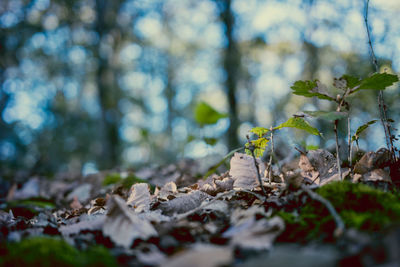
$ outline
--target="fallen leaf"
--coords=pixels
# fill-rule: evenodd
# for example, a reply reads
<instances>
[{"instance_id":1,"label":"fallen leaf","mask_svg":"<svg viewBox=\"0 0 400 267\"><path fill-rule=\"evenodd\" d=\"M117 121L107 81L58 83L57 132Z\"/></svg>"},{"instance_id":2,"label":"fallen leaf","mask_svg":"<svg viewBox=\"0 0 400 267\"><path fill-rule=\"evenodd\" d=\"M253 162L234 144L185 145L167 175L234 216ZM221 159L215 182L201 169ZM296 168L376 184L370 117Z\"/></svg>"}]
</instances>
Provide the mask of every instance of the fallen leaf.
<instances>
[{"instance_id":1,"label":"fallen leaf","mask_svg":"<svg viewBox=\"0 0 400 267\"><path fill-rule=\"evenodd\" d=\"M172 181L167 183L166 183L157 194L155 194L158 198L166 200L168 200L170 196L172 196L178 193L176 183Z\"/></svg>"},{"instance_id":2,"label":"fallen leaf","mask_svg":"<svg viewBox=\"0 0 400 267\"><path fill-rule=\"evenodd\" d=\"M140 218L137 213L129 209L129 208L123 199L116 195L111 197L107 203L108 213L102 229L105 236L109 236L113 242L128 249L134 240L139 239L146 240L152 236L157 236L157 232L151 224L151 223L147 221Z\"/></svg>"},{"instance_id":3,"label":"fallen leaf","mask_svg":"<svg viewBox=\"0 0 400 267\"><path fill-rule=\"evenodd\" d=\"M194 267L206 267L225 266L229 266L229 265L233 259L233 255L232 248L228 247L224 247L212 245L199 244L188 250L184 251L173 256L169 259L162 265L165 267L185 267L189 266Z\"/></svg>"},{"instance_id":4,"label":"fallen leaf","mask_svg":"<svg viewBox=\"0 0 400 267\"><path fill-rule=\"evenodd\" d=\"M72 224L63 226L60 226L59 229L60 233L65 237L67 237L71 235L78 234L82 231L85 230L90 230L92 231L97 230L101 230L103 226L105 219L105 215L97 215L95 216L91 216L81 217L81 221L77 223Z\"/></svg>"},{"instance_id":5,"label":"fallen leaf","mask_svg":"<svg viewBox=\"0 0 400 267\"><path fill-rule=\"evenodd\" d=\"M82 206L77 197L75 195L74 198L72 202L70 203L70 207L74 210L82 208Z\"/></svg>"},{"instance_id":6,"label":"fallen leaf","mask_svg":"<svg viewBox=\"0 0 400 267\"><path fill-rule=\"evenodd\" d=\"M132 186L130 190L130 194L127 201L127 204L135 209L136 212L148 211L150 208L151 198L149 185L146 183L139 183L132 185Z\"/></svg>"},{"instance_id":7,"label":"fallen leaf","mask_svg":"<svg viewBox=\"0 0 400 267\"><path fill-rule=\"evenodd\" d=\"M186 194L178 197L169 201L163 202L160 203L159 208L164 214L169 215L184 213L189 211L200 206L203 201L209 197L211 197L209 195L201 191L197 190L196 190Z\"/></svg>"},{"instance_id":8,"label":"fallen leaf","mask_svg":"<svg viewBox=\"0 0 400 267\"><path fill-rule=\"evenodd\" d=\"M364 174L373 170L373 169L377 169L385 167L389 165L391 160L390 153L387 149L383 148L382 148L375 152L368 152L356 163L354 167L354 171L355 173Z\"/></svg>"},{"instance_id":9,"label":"fallen leaf","mask_svg":"<svg viewBox=\"0 0 400 267\"><path fill-rule=\"evenodd\" d=\"M262 250L267 250L271 248L276 237L284 231L285 225L283 219L278 216L276 216L270 219L262 218L264 219L257 220L253 217L249 218L241 223L230 228L223 234L223 237L231 238L231 245L239 246L239 247L247 249Z\"/></svg>"},{"instance_id":10,"label":"fallen leaf","mask_svg":"<svg viewBox=\"0 0 400 267\"><path fill-rule=\"evenodd\" d=\"M254 163L254 159L250 156L242 153L235 153L230 162L230 169L229 173L234 181L233 188L244 189L252 189L259 186L258 178L257 174L257 170ZM264 176L265 168L264 164L262 163L260 159L257 159L258 165L259 165L260 175L262 177Z\"/></svg>"},{"instance_id":11,"label":"fallen leaf","mask_svg":"<svg viewBox=\"0 0 400 267\"><path fill-rule=\"evenodd\" d=\"M312 181L315 181L316 184L321 184L323 180L330 178L338 173L337 165L337 161L335 157L328 151L323 149L318 149L307 152L307 155L301 155L300 157L299 166L302 170L302 175Z\"/></svg>"},{"instance_id":12,"label":"fallen leaf","mask_svg":"<svg viewBox=\"0 0 400 267\"><path fill-rule=\"evenodd\" d=\"M40 182L38 178L36 177L34 177L30 179L25 183L24 184L21 189L13 191L12 198L13 199L25 199L34 197L38 197L40 194ZM11 195L10 192L9 195Z\"/></svg>"},{"instance_id":13,"label":"fallen leaf","mask_svg":"<svg viewBox=\"0 0 400 267\"><path fill-rule=\"evenodd\" d=\"M69 201L71 201L75 198L73 197L77 197L80 202L83 203L90 199L90 194L92 187L92 185L90 184L84 183L86 184L82 184L75 188L72 192L68 194L66 198Z\"/></svg>"},{"instance_id":14,"label":"fallen leaf","mask_svg":"<svg viewBox=\"0 0 400 267\"><path fill-rule=\"evenodd\" d=\"M385 170L381 169L375 169L365 174L363 174L361 180L364 182L368 182L368 181L372 182L381 181L391 183L392 181L390 175Z\"/></svg>"},{"instance_id":15,"label":"fallen leaf","mask_svg":"<svg viewBox=\"0 0 400 267\"><path fill-rule=\"evenodd\" d=\"M146 244L146 247L142 249L135 253L136 256L141 263L142 265L149 266L158 266L162 264L167 258L166 255L159 250L158 247L153 244Z\"/></svg>"}]
</instances>

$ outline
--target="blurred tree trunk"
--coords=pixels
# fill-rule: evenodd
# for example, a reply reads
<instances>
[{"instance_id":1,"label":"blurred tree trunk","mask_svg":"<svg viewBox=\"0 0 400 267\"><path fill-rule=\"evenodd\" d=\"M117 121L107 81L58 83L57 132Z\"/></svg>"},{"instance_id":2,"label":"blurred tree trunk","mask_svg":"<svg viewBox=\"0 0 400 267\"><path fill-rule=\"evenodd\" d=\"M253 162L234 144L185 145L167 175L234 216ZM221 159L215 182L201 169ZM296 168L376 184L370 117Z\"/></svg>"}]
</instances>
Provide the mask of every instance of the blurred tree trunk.
<instances>
[{"instance_id":1,"label":"blurred tree trunk","mask_svg":"<svg viewBox=\"0 0 400 267\"><path fill-rule=\"evenodd\" d=\"M236 97L237 83L240 73L240 66L241 62L240 58L240 54L234 35L235 19L231 5L232 1L230 0L218 0L221 21L225 29L226 46L224 51L223 60L223 66L226 74L225 87L228 99L229 111L230 125L228 131L228 148L231 150L239 146L237 132L239 125L237 105Z\"/></svg>"},{"instance_id":2,"label":"blurred tree trunk","mask_svg":"<svg viewBox=\"0 0 400 267\"><path fill-rule=\"evenodd\" d=\"M96 8L97 18L95 28L99 36L99 42L97 45L95 53L98 60L98 67L96 75L99 102L101 109L103 143L101 159L102 165L101 167L106 168L115 167L119 163L120 155L120 140L119 135L120 113L118 109L118 101L120 95L112 63L116 48L118 45L120 34L119 29L115 28L120 1L96 0ZM111 51L107 51L107 45L111 45Z\"/></svg>"}]
</instances>

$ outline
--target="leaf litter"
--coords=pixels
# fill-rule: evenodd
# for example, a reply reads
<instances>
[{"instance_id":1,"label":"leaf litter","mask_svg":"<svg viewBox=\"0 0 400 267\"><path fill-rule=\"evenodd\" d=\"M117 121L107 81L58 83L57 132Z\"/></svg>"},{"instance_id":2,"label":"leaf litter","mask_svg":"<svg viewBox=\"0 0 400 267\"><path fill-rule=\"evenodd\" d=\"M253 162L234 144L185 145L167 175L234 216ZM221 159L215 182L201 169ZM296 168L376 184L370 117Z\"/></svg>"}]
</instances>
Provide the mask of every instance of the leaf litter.
<instances>
[{"instance_id":1,"label":"leaf litter","mask_svg":"<svg viewBox=\"0 0 400 267\"><path fill-rule=\"evenodd\" d=\"M317 193L319 189L339 182L336 158L326 150L319 149L302 153L292 162L287 161L274 171L274 176L283 178L270 182L267 176L267 164L258 159L262 185L260 185L253 158L247 154L235 153L230 161L230 169L222 174L213 174L205 179L196 179L196 165L193 161L179 162L177 166L169 165L166 169L156 168L139 171L134 175L144 174L140 182L135 183L129 188L123 187L124 178L116 179L114 184L104 186L103 180L110 174L106 172L77 179L71 184L70 178L64 174L50 180L32 176L19 190L14 186L9 189L7 201L1 204L0 217L0 241L8 243L19 242L29 237L46 236L61 238L79 250L99 244L107 247L121 266L141 265L152 266L215 266L224 265L241 266L261 259L265 263L269 261L277 266L296 265L296 259L302 260L310 255L318 255L318 251L325 250L330 252L315 262L321 262L328 259L330 264L336 265L355 257L360 261L369 261L371 266L378 261L365 254L365 249L381 243L358 229L347 228L348 220L339 206ZM393 185L388 173L389 159L386 151L382 149L375 152L368 152L351 168L343 169L343 177L350 182L367 184L388 191ZM288 247L281 242L291 234L302 227L326 221L330 217L334 227L330 226L320 233L320 240L314 239L313 243L302 243L303 237L297 233L299 240ZM390 228L384 228L382 238L387 241L383 246L390 250L400 245L398 239L388 237L400 231L389 223ZM318 202L327 213L324 218L304 216ZM389 253L383 262L392 263L396 256ZM53 203L51 209L42 204ZM336 241L326 243L325 238ZM274 248L279 248L275 255Z\"/></svg>"}]
</instances>

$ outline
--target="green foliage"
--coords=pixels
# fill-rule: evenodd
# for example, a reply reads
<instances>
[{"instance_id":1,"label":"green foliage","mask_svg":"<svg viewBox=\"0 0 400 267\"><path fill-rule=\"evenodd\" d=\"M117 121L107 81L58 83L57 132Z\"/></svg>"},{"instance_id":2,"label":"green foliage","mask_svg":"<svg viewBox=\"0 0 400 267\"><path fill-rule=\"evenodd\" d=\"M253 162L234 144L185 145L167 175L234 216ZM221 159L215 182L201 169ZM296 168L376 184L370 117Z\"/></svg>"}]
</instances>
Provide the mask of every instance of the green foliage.
<instances>
[{"instance_id":1,"label":"green foliage","mask_svg":"<svg viewBox=\"0 0 400 267\"><path fill-rule=\"evenodd\" d=\"M263 154L267 146L269 141L267 138L262 137L255 140L251 140L251 143L254 147L254 156L259 157L261 157ZM249 150L248 152L249 146L248 142L247 144L246 142L245 149L246 147L246 152L247 154L251 154Z\"/></svg>"},{"instance_id":2,"label":"green foliage","mask_svg":"<svg viewBox=\"0 0 400 267\"><path fill-rule=\"evenodd\" d=\"M302 118L297 117L294 117L290 118L285 122L274 128L275 129L280 129L286 127L294 128L306 131L307 132L314 135L320 135L320 133L317 129L313 127L307 122Z\"/></svg>"},{"instance_id":3,"label":"green foliage","mask_svg":"<svg viewBox=\"0 0 400 267\"><path fill-rule=\"evenodd\" d=\"M346 75L344 75L340 78L338 79L341 80L345 80L346 82L346 88L353 88L359 85L361 81L357 78L349 75L344 74Z\"/></svg>"},{"instance_id":4,"label":"green foliage","mask_svg":"<svg viewBox=\"0 0 400 267\"><path fill-rule=\"evenodd\" d=\"M302 112L312 117L320 118L326 120L333 121L342 119L347 117L349 113L345 112L329 111L304 111Z\"/></svg>"},{"instance_id":5,"label":"green foliage","mask_svg":"<svg viewBox=\"0 0 400 267\"><path fill-rule=\"evenodd\" d=\"M225 113L221 113L217 111L212 107L206 103L204 102L199 102L195 107L194 112L194 116L195 120L199 125L203 126L217 123L221 118L225 118L229 115Z\"/></svg>"},{"instance_id":6,"label":"green foliage","mask_svg":"<svg viewBox=\"0 0 400 267\"><path fill-rule=\"evenodd\" d=\"M110 173L112 174L108 174L104 179L102 183L103 186L106 186L118 183L122 179L119 173Z\"/></svg>"},{"instance_id":7,"label":"green foliage","mask_svg":"<svg viewBox=\"0 0 400 267\"><path fill-rule=\"evenodd\" d=\"M255 127L253 128L249 131L257 135L258 135L259 138L263 136L268 133L269 129L262 127Z\"/></svg>"},{"instance_id":8,"label":"green foliage","mask_svg":"<svg viewBox=\"0 0 400 267\"><path fill-rule=\"evenodd\" d=\"M398 78L397 75L395 75L384 73L376 73L371 76L360 81L359 82L359 87L354 90L352 90L352 93L357 91L360 90L366 90L364 89L371 90L383 90L392 85L396 82L398 82Z\"/></svg>"},{"instance_id":9,"label":"green foliage","mask_svg":"<svg viewBox=\"0 0 400 267\"><path fill-rule=\"evenodd\" d=\"M308 97L318 97L319 99L323 99L332 101L336 100L334 98L330 96L325 93L319 88L321 85L318 80L314 80L316 81L296 81L293 86L291 86L292 91L293 89L293 94Z\"/></svg>"},{"instance_id":10,"label":"green foliage","mask_svg":"<svg viewBox=\"0 0 400 267\"><path fill-rule=\"evenodd\" d=\"M357 128L356 133L352 136L351 140L353 141L351 142L356 141L359 139L359 135L371 125L377 122L377 120L374 120L370 121L364 124Z\"/></svg>"},{"instance_id":11,"label":"green foliage","mask_svg":"<svg viewBox=\"0 0 400 267\"><path fill-rule=\"evenodd\" d=\"M343 220L347 228L355 228L362 231L371 232L381 231L387 226L391 224L400 222L400 201L398 196L391 193L384 192L363 184L356 184L349 182L334 182L318 188L316 192L331 202ZM333 233L336 227L332 217L326 208L319 202L310 199L299 211L299 216L286 212L278 212L277 214L283 218L287 225L285 233L281 236L281 240L292 241L309 241L313 239L320 238L328 240L333 240Z\"/></svg>"},{"instance_id":12,"label":"green foliage","mask_svg":"<svg viewBox=\"0 0 400 267\"><path fill-rule=\"evenodd\" d=\"M61 239L45 237L35 237L33 238L25 239L18 243L10 243L5 246L5 254L0 261L0 266L40 266L47 267L56 266L60 267L73 266L117 266L117 263L114 257L110 255L106 248L97 246L82 252L71 246Z\"/></svg>"},{"instance_id":13,"label":"green foliage","mask_svg":"<svg viewBox=\"0 0 400 267\"><path fill-rule=\"evenodd\" d=\"M219 139L215 138L204 137L203 139L206 144L213 146L219 141L217 140Z\"/></svg>"},{"instance_id":14,"label":"green foliage","mask_svg":"<svg viewBox=\"0 0 400 267\"><path fill-rule=\"evenodd\" d=\"M273 128L273 130L278 130L286 127L290 128L294 128L298 129L303 130L314 135L320 135L319 130L313 127L307 122L302 118L296 117L292 117L285 122L276 127ZM261 127L256 127L252 129L251 128L250 132L255 133L259 138L250 142L255 147L254 154L257 157L261 157L263 154L269 141L270 140L264 137L269 131L267 128ZM251 154L249 150L248 151L249 145L247 142L245 146L246 148L246 153Z\"/></svg>"}]
</instances>

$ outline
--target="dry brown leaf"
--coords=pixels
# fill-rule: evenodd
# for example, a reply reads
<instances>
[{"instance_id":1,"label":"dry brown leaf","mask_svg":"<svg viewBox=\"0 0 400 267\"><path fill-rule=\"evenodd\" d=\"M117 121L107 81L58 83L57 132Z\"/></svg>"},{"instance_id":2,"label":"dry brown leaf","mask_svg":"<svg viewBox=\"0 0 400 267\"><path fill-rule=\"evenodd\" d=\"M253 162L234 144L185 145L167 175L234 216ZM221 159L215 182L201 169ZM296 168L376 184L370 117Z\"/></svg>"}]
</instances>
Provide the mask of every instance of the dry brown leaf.
<instances>
[{"instance_id":1,"label":"dry brown leaf","mask_svg":"<svg viewBox=\"0 0 400 267\"><path fill-rule=\"evenodd\" d=\"M285 225L283 220L280 216L276 216L268 220L264 218L256 221L255 217L249 218L238 225L232 227L226 231L223 235L224 237L231 238L231 244L247 249L263 250L267 250L271 248L276 237L284 231Z\"/></svg>"},{"instance_id":2,"label":"dry brown leaf","mask_svg":"<svg viewBox=\"0 0 400 267\"><path fill-rule=\"evenodd\" d=\"M222 191L228 191L233 189L233 185L234 181L231 177L226 177L221 180L216 180L214 181L218 189L220 189Z\"/></svg>"},{"instance_id":3,"label":"dry brown leaf","mask_svg":"<svg viewBox=\"0 0 400 267\"><path fill-rule=\"evenodd\" d=\"M90 193L92 189L92 185L87 183L84 183L75 188L72 192L68 194L66 198L69 201L71 201L75 198L73 197L77 197L80 202L83 203L90 199Z\"/></svg>"},{"instance_id":4,"label":"dry brown leaf","mask_svg":"<svg viewBox=\"0 0 400 267\"><path fill-rule=\"evenodd\" d=\"M176 184L172 181L167 183L161 188L161 190L157 192L157 195L155 194L158 198L165 200L167 200L178 193Z\"/></svg>"},{"instance_id":5,"label":"dry brown leaf","mask_svg":"<svg viewBox=\"0 0 400 267\"><path fill-rule=\"evenodd\" d=\"M307 153L307 155L301 155L300 157L299 166L302 170L302 175L312 181L315 181L316 184L321 184L324 179L328 179L330 178L338 173L337 164L337 160L329 151L321 149L316 150L312 150Z\"/></svg>"},{"instance_id":6,"label":"dry brown leaf","mask_svg":"<svg viewBox=\"0 0 400 267\"><path fill-rule=\"evenodd\" d=\"M356 163L354 167L354 171L355 173L364 174L373 170L374 169L384 168L384 167L389 165L391 159L390 154L390 153L387 149L383 148L382 148L375 152L368 152Z\"/></svg>"},{"instance_id":7,"label":"dry brown leaf","mask_svg":"<svg viewBox=\"0 0 400 267\"><path fill-rule=\"evenodd\" d=\"M368 182L368 181L372 182L381 181L391 183L392 181L390 176L385 170L381 169L375 169L365 174L363 174L361 180L364 182Z\"/></svg>"},{"instance_id":8,"label":"dry brown leaf","mask_svg":"<svg viewBox=\"0 0 400 267\"><path fill-rule=\"evenodd\" d=\"M230 169L229 173L234 180L233 187L240 189L252 189L259 186L258 178L257 174L257 170L255 166L253 158L251 156L241 153L235 153L230 162ZM259 158L257 161L259 166L260 172L261 177L264 177L265 167Z\"/></svg>"},{"instance_id":9,"label":"dry brown leaf","mask_svg":"<svg viewBox=\"0 0 400 267\"><path fill-rule=\"evenodd\" d=\"M203 201L209 197L211 197L209 195L201 191L197 190L191 192L184 195L178 197L169 201L163 202L160 203L159 207L162 211L163 213L168 215L172 215L175 213L179 214L187 212L200 206Z\"/></svg>"},{"instance_id":10,"label":"dry brown leaf","mask_svg":"<svg viewBox=\"0 0 400 267\"><path fill-rule=\"evenodd\" d=\"M116 195L110 198L107 204L108 209L108 213L102 229L105 236L109 236L113 242L117 244L126 248L130 247L130 246L134 240L139 239L146 240L152 236L157 236L157 233L151 223L147 221L140 218L137 213L129 209L129 208L123 199Z\"/></svg>"},{"instance_id":11,"label":"dry brown leaf","mask_svg":"<svg viewBox=\"0 0 400 267\"><path fill-rule=\"evenodd\" d=\"M225 266L229 266L229 264L233 259L233 255L232 248L228 247L224 247L211 245L202 245L197 245L190 249L177 254L172 257L163 264L161 264L165 267L188 267L186 266L195 267L206 267Z\"/></svg>"},{"instance_id":12,"label":"dry brown leaf","mask_svg":"<svg viewBox=\"0 0 400 267\"><path fill-rule=\"evenodd\" d=\"M132 185L129 196L127 202L128 205L134 208L136 212L149 211L151 202L151 198L149 185L146 183L139 183Z\"/></svg>"},{"instance_id":13,"label":"dry brown leaf","mask_svg":"<svg viewBox=\"0 0 400 267\"><path fill-rule=\"evenodd\" d=\"M105 215L99 215L95 216L90 216L82 217L80 222L73 224L58 227L61 234L65 237L67 237L71 235L78 234L82 231L85 230L92 230L90 231L98 230L102 229L105 219Z\"/></svg>"}]
</instances>

